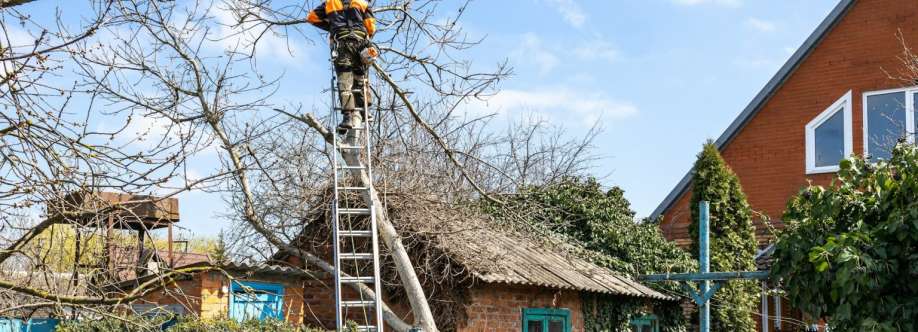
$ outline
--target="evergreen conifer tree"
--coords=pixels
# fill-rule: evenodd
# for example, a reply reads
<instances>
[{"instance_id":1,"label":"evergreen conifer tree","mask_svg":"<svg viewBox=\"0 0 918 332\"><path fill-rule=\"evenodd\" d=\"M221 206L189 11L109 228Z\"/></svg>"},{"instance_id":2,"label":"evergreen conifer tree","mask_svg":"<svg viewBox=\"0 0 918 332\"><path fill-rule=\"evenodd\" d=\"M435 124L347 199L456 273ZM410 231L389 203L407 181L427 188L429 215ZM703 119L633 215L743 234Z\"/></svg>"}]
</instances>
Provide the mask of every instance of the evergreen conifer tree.
<instances>
[{"instance_id":1,"label":"evergreen conifer tree","mask_svg":"<svg viewBox=\"0 0 918 332\"><path fill-rule=\"evenodd\" d=\"M754 257L757 245L752 218L753 214L737 177L726 164L715 145L709 141L704 146L695 163L691 201L692 221L690 228L692 239L692 255L697 259L699 254L698 233L699 216L698 205L700 201L708 201L710 205L710 228L709 240L710 266L712 272L740 271L751 271L755 269ZM754 332L756 326L752 316L756 309L758 288L753 281L728 281L723 288L716 293L711 303L711 331Z\"/></svg>"}]
</instances>

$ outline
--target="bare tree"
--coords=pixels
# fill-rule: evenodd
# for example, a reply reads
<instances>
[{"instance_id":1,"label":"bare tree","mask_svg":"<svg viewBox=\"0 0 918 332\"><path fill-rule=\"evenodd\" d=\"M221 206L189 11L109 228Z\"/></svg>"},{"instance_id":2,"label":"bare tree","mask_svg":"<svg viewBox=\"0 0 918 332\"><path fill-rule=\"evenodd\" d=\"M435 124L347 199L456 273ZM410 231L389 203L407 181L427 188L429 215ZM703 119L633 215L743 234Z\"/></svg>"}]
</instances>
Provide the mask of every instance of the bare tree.
<instances>
[{"instance_id":1,"label":"bare tree","mask_svg":"<svg viewBox=\"0 0 918 332\"><path fill-rule=\"evenodd\" d=\"M77 33L69 33L72 23L58 17L55 33L47 32L47 23L33 23L40 35L30 41L12 45L9 20L29 23L32 19L13 8L4 12L2 26L7 35L0 62L4 66L2 100L4 104L0 168L6 175L0 182L0 204L14 208L0 215L8 231L8 250L0 252L0 261L16 256L36 267L42 253L28 253L21 248L63 218L78 219L124 208L116 204L85 212L81 205L60 206L43 221L35 221L36 210L51 203L66 204L69 193L111 190L133 193L156 192L167 198L192 189L230 194L231 204L239 209L233 217L244 226L230 236L250 244L249 253L281 251L298 257L310 265L329 272L334 268L316 252L310 252L296 241L308 224L309 217L326 209L331 155L327 105L287 105L273 97L278 80L260 73L258 46L265 36L284 36L290 42L326 47L303 20L314 1L286 5L271 1L229 0L217 3L203 0L176 2L148 0L106 1L87 2L93 18L82 23ZM533 120L510 126L509 134L496 134L491 116L466 111L497 92L499 83L511 74L506 62L485 70L465 58L464 52L481 41L467 37L459 23L469 2L391 0L375 4L381 28L375 42L382 51L371 85L375 97L373 130L375 179L358 173L358 181L373 182L378 190L368 199L384 207L398 197L469 208L481 199L500 204L502 195L513 193L518 188L584 172L590 167L592 130L581 140L566 140L563 131ZM380 208L381 231L391 269L399 274L389 287L406 293L416 321L410 324L386 307L385 322L403 332L416 324L432 332L438 329L425 292L431 270L411 263L400 231L408 219L393 219ZM120 293L78 297L42 292L19 283L0 283L0 289L43 299L45 305L97 306L124 303L153 288L154 284ZM215 151L222 167L195 179L185 173L188 162L206 151ZM233 14L236 46L227 50L217 10ZM170 271L157 276L164 280L188 271ZM357 290L373 297L371 288L355 283ZM104 129L89 125L106 121Z\"/></svg>"}]
</instances>

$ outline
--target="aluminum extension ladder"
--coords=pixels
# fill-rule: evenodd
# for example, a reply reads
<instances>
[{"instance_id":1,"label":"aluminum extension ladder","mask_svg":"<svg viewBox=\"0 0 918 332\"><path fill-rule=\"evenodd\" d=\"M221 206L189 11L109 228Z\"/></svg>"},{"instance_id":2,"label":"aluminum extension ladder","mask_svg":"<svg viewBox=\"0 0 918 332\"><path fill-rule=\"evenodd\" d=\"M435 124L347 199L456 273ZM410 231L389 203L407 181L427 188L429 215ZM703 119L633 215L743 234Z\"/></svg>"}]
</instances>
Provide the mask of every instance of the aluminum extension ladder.
<instances>
[{"instance_id":1,"label":"aluminum extension ladder","mask_svg":"<svg viewBox=\"0 0 918 332\"><path fill-rule=\"evenodd\" d=\"M367 112L369 108L367 95L364 95L363 103L357 110L364 118L360 126L343 132L336 128L340 112L338 88L335 75L332 75L331 85L332 101L331 131L333 135L332 165L334 180L334 199L332 203L335 279L336 331L383 331L383 319L381 303L380 264L376 212L377 208L370 198L373 191L373 176L371 158L370 120ZM372 299L352 289L353 284L361 284L372 289L377 296ZM369 86L365 74L363 88L368 90ZM363 95L365 91L357 89L351 93Z\"/></svg>"}]
</instances>

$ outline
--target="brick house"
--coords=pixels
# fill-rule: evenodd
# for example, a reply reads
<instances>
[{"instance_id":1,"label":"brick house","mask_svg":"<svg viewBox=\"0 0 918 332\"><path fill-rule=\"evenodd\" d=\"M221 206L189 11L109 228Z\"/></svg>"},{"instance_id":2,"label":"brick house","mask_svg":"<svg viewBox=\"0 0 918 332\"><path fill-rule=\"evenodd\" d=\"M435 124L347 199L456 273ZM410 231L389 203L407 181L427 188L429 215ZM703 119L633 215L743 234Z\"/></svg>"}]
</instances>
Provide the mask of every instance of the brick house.
<instances>
[{"instance_id":1,"label":"brick house","mask_svg":"<svg viewBox=\"0 0 918 332\"><path fill-rule=\"evenodd\" d=\"M404 237L407 249L424 288L439 328L444 331L504 331L508 332L531 331L584 331L585 294L599 294L613 301L622 299L644 302L647 314L632 321L635 331L657 331L656 317L652 315L654 303L678 300L647 287L621 274L588 262L576 255L567 244L546 242L493 224L488 220L464 216L444 216L415 223L401 218L400 233ZM333 280L327 277L308 280L304 293L306 309L304 324L334 329L335 315ZM384 297L388 305L408 322L412 321L407 301L397 279L393 270L384 268ZM327 224L320 221L307 228L296 242L311 253L329 252ZM295 258L281 254L274 258L299 264ZM391 266L390 258L384 255L383 266Z\"/></svg>"},{"instance_id":2,"label":"brick house","mask_svg":"<svg viewBox=\"0 0 918 332\"><path fill-rule=\"evenodd\" d=\"M897 0L842 0L829 15L716 141L716 145L727 162L740 179L752 208L770 217L772 224L779 229L783 226L781 218L788 199L809 183L829 185L835 174L839 160L853 154L886 159L892 145L900 138L914 140L916 107L918 103L918 88L901 80L890 78L903 70L903 44L911 46L918 45L918 2ZM660 227L666 237L683 247L689 246L692 240L688 231L691 216L689 204L692 175L690 170L653 213L653 217L663 217ZM787 305L771 299L762 302L775 321L761 321L770 330L795 328L799 325L781 320L791 313ZM763 249L773 239L760 219L756 224L758 242Z\"/></svg>"},{"instance_id":3,"label":"brick house","mask_svg":"<svg viewBox=\"0 0 918 332\"><path fill-rule=\"evenodd\" d=\"M240 320L251 319L278 319L293 323L303 322L304 308L304 287L308 274L298 269L276 265L254 265L239 263L220 264L221 271L208 271L192 273L162 288L154 290L130 304L136 313L147 314L160 310L164 310L181 315L189 315L206 319L227 318ZM210 262L202 261L177 267L177 269L205 268L213 266ZM122 284L121 289L130 289L139 282L143 282L146 278L139 278Z\"/></svg>"}]
</instances>

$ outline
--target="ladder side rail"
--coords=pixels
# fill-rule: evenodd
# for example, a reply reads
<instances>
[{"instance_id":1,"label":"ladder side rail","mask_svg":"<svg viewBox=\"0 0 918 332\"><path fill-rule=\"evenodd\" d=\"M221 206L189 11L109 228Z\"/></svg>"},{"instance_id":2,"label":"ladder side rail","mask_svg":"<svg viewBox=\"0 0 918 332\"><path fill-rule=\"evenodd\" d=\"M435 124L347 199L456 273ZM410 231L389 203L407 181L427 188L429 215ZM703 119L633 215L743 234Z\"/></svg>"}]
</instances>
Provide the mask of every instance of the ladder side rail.
<instances>
[{"instance_id":1,"label":"ladder side rail","mask_svg":"<svg viewBox=\"0 0 918 332\"><path fill-rule=\"evenodd\" d=\"M377 331L383 331L382 311L380 258L376 214L376 206L372 200L368 200L370 211L370 218L372 238L371 240L374 259L373 260L374 292L378 295L374 297ZM366 186L371 198L374 190L375 191L372 162L372 141L370 133L371 124L369 120L370 119L369 100L371 91L369 91L369 70L366 70L363 79L362 85L364 120L365 151L366 159L366 168L369 181Z\"/></svg>"},{"instance_id":2,"label":"ladder side rail","mask_svg":"<svg viewBox=\"0 0 918 332\"><path fill-rule=\"evenodd\" d=\"M337 188L339 180L338 169L338 151L339 141L337 135L332 135L333 137L331 156L331 161L333 170L334 192L334 196L332 204L333 231L332 235L334 268L335 296L336 328L339 332L343 326L343 317L344 313L341 306L342 302L341 277L341 267L339 255L339 227L340 217L338 213L339 195ZM334 126L337 119L337 89L336 74L334 72L330 81L331 103L331 125Z\"/></svg>"},{"instance_id":3,"label":"ladder side rail","mask_svg":"<svg viewBox=\"0 0 918 332\"><path fill-rule=\"evenodd\" d=\"M371 209L371 222L373 250L374 258L373 262L374 284L374 292L378 295L374 297L376 322L377 326L377 331L383 331L384 326L382 307L382 300L380 261L380 252L378 242L378 234L375 213L375 205Z\"/></svg>"}]
</instances>

